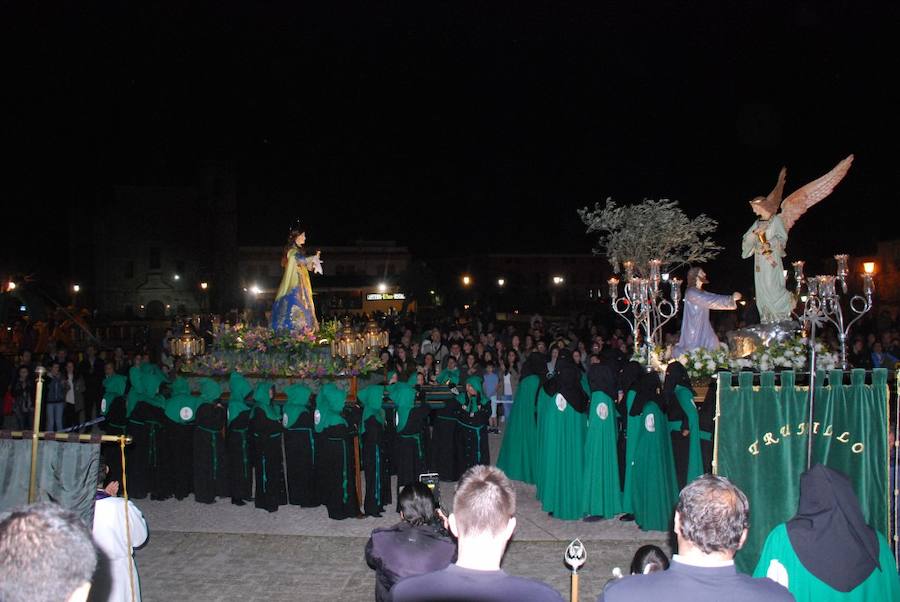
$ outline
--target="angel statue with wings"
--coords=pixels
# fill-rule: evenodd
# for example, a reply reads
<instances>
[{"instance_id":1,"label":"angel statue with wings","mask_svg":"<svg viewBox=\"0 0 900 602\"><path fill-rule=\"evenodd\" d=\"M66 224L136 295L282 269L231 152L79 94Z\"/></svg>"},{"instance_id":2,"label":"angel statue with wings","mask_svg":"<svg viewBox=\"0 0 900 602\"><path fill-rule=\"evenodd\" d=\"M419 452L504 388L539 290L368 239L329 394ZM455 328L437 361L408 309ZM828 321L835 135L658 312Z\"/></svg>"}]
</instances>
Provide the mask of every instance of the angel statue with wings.
<instances>
[{"instance_id":1,"label":"angel statue with wings","mask_svg":"<svg viewBox=\"0 0 900 602\"><path fill-rule=\"evenodd\" d=\"M781 169L776 186L767 197L758 196L749 202L758 218L743 237L742 258L754 257L756 301L762 324L774 323L790 319L795 301L785 286L785 276L782 263L790 229L804 212L829 195L849 170L853 158L851 154L826 174L800 188L782 201L782 196L786 173L786 168Z\"/></svg>"},{"instance_id":2,"label":"angel statue with wings","mask_svg":"<svg viewBox=\"0 0 900 602\"><path fill-rule=\"evenodd\" d=\"M320 253L307 257L303 247L306 240L306 231L297 224L290 231L282 259L283 275L272 310L271 325L274 331L310 331L314 332L318 330L318 322L316 317L309 271L322 274Z\"/></svg>"}]
</instances>

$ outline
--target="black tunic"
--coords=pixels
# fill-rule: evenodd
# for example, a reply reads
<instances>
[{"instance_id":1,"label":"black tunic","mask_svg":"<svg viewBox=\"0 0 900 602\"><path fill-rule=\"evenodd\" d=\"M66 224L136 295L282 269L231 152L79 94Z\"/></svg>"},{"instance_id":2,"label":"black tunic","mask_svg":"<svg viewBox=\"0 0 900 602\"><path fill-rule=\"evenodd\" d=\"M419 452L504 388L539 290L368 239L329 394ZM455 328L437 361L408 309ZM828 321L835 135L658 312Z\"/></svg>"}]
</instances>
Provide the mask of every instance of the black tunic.
<instances>
[{"instance_id":1,"label":"black tunic","mask_svg":"<svg viewBox=\"0 0 900 602\"><path fill-rule=\"evenodd\" d=\"M103 430L105 434L114 436L125 435L127 426L126 409L126 400L125 396L119 396L108 402L110 404L106 415L106 419L103 423ZM122 485L122 464L120 443L110 442L101 444L102 454L109 469L106 482L118 481ZM128 476L130 477L133 471L131 466L128 466ZM129 481L128 486L130 497L132 485ZM126 445L126 450L131 446Z\"/></svg>"},{"instance_id":2,"label":"black tunic","mask_svg":"<svg viewBox=\"0 0 900 602\"><path fill-rule=\"evenodd\" d=\"M193 447L194 469L194 496L196 501L203 503L213 503L216 497L227 495L225 448L222 431L226 418L226 411L220 404L204 403L197 408L196 413Z\"/></svg>"},{"instance_id":3,"label":"black tunic","mask_svg":"<svg viewBox=\"0 0 900 602\"><path fill-rule=\"evenodd\" d=\"M362 467L365 473L366 488L364 500L364 513L371 516L381 516L385 505L391 502L390 478L385 461L385 452L382 437L385 428L374 416L366 420L365 431L362 436Z\"/></svg>"},{"instance_id":4,"label":"black tunic","mask_svg":"<svg viewBox=\"0 0 900 602\"><path fill-rule=\"evenodd\" d=\"M228 425L226 435L226 454L228 489L228 493L233 500L252 500L253 454L253 447L249 431L250 409L238 414Z\"/></svg>"},{"instance_id":5,"label":"black tunic","mask_svg":"<svg viewBox=\"0 0 900 602\"><path fill-rule=\"evenodd\" d=\"M425 459L425 440L423 431L427 428L425 423L430 409L426 406L416 405L410 409L404 428L398 432L395 450L395 457L397 461L397 489L399 502L399 493L405 485L418 481L419 475L427 471Z\"/></svg>"},{"instance_id":6,"label":"black tunic","mask_svg":"<svg viewBox=\"0 0 900 602\"><path fill-rule=\"evenodd\" d=\"M255 479L255 506L273 513L279 506L287 503L285 488L282 446L283 429L281 423L268 418L261 409L255 408L250 419L250 430L252 434L254 449Z\"/></svg>"},{"instance_id":7,"label":"black tunic","mask_svg":"<svg viewBox=\"0 0 900 602\"><path fill-rule=\"evenodd\" d=\"M140 499L146 498L150 493L158 491L158 468L159 464L158 449L158 438L160 431L160 410L146 402L138 401L127 422L128 433L133 437L132 444L126 447L126 467L128 482L129 497Z\"/></svg>"},{"instance_id":8,"label":"black tunic","mask_svg":"<svg viewBox=\"0 0 900 602\"><path fill-rule=\"evenodd\" d=\"M288 493L288 502L293 505L299 505L303 507L312 507L320 505L315 476L316 446L312 411L307 411L300 414L293 424L289 425L285 430L284 439Z\"/></svg>"},{"instance_id":9,"label":"black tunic","mask_svg":"<svg viewBox=\"0 0 900 602\"><path fill-rule=\"evenodd\" d=\"M453 481L457 479L456 464L456 446L457 412L460 406L456 400L447 400L443 408L436 409L433 413L433 425L431 445L433 461L432 469L439 474L440 479L446 481Z\"/></svg>"},{"instance_id":10,"label":"black tunic","mask_svg":"<svg viewBox=\"0 0 900 602\"><path fill-rule=\"evenodd\" d=\"M359 515L354 468L353 437L355 430L351 427L344 425L336 425L327 428L318 434L316 441L317 445L316 468L319 493L322 501L326 505L329 517L339 520Z\"/></svg>"},{"instance_id":11,"label":"black tunic","mask_svg":"<svg viewBox=\"0 0 900 602\"><path fill-rule=\"evenodd\" d=\"M163 462L161 480L165 478L171 482L171 492L177 500L186 499L193 491L193 452L194 426L190 424L183 424L169 420L165 427L165 451L160 455Z\"/></svg>"},{"instance_id":12,"label":"black tunic","mask_svg":"<svg viewBox=\"0 0 900 602\"><path fill-rule=\"evenodd\" d=\"M487 428L491 411L489 402L479 405L477 410L471 414L458 404L457 416L456 445L456 451L457 457L456 461L457 479L472 466L479 464L490 465L490 459L489 442Z\"/></svg>"}]
</instances>

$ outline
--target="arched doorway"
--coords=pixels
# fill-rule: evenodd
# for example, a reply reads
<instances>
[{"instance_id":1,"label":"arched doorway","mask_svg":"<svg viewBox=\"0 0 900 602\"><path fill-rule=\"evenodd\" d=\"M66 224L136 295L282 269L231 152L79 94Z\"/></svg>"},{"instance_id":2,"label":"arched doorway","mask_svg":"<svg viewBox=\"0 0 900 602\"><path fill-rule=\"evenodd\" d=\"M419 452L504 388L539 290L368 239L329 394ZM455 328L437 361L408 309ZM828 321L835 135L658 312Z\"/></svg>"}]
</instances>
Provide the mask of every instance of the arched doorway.
<instances>
[{"instance_id":1,"label":"arched doorway","mask_svg":"<svg viewBox=\"0 0 900 602\"><path fill-rule=\"evenodd\" d=\"M148 303L146 307L146 316L151 319L165 319L165 304L157 300L155 300Z\"/></svg>"}]
</instances>

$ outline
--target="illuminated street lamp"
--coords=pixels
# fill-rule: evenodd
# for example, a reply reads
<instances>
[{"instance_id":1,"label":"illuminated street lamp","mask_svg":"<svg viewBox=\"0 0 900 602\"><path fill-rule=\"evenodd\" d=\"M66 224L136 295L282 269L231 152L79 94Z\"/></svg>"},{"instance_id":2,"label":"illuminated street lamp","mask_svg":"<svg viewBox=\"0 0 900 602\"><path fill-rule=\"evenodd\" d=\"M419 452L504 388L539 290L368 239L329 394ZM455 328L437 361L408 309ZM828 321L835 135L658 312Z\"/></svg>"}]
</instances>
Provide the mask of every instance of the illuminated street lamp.
<instances>
[{"instance_id":1,"label":"illuminated street lamp","mask_svg":"<svg viewBox=\"0 0 900 602\"><path fill-rule=\"evenodd\" d=\"M876 266L875 262L869 261L863 263L863 267L864 273L869 274L874 274L875 272Z\"/></svg>"},{"instance_id":2,"label":"illuminated street lamp","mask_svg":"<svg viewBox=\"0 0 900 602\"><path fill-rule=\"evenodd\" d=\"M174 273L173 279L176 281L180 280L180 275L176 273L175 275Z\"/></svg>"},{"instance_id":3,"label":"illuminated street lamp","mask_svg":"<svg viewBox=\"0 0 900 602\"><path fill-rule=\"evenodd\" d=\"M200 288L203 290L207 290L209 286L208 282L201 282L200 284Z\"/></svg>"},{"instance_id":4,"label":"illuminated street lamp","mask_svg":"<svg viewBox=\"0 0 900 602\"><path fill-rule=\"evenodd\" d=\"M377 286L379 292L382 293L386 292L387 288L387 284L383 282L379 282Z\"/></svg>"},{"instance_id":5,"label":"illuminated street lamp","mask_svg":"<svg viewBox=\"0 0 900 602\"><path fill-rule=\"evenodd\" d=\"M9 281L7 285L7 291L9 292L15 290L17 286L16 282L12 281Z\"/></svg>"},{"instance_id":6,"label":"illuminated street lamp","mask_svg":"<svg viewBox=\"0 0 900 602\"><path fill-rule=\"evenodd\" d=\"M472 278L468 275L464 275L462 278L462 282L464 286L469 286L471 283Z\"/></svg>"},{"instance_id":7,"label":"illuminated street lamp","mask_svg":"<svg viewBox=\"0 0 900 602\"><path fill-rule=\"evenodd\" d=\"M560 276L554 276L553 279L553 283L556 285L560 285L564 283L564 277Z\"/></svg>"},{"instance_id":8,"label":"illuminated street lamp","mask_svg":"<svg viewBox=\"0 0 900 602\"><path fill-rule=\"evenodd\" d=\"M75 293L79 293L80 291L80 285L78 284L74 284L72 287L72 291Z\"/></svg>"},{"instance_id":9,"label":"illuminated street lamp","mask_svg":"<svg viewBox=\"0 0 900 602\"><path fill-rule=\"evenodd\" d=\"M505 286L506 281L505 280L504 278L499 278L497 281L498 286L501 287Z\"/></svg>"},{"instance_id":10,"label":"illuminated street lamp","mask_svg":"<svg viewBox=\"0 0 900 602\"><path fill-rule=\"evenodd\" d=\"M254 295L259 295L262 291L260 287L256 284L255 284L250 288L250 292Z\"/></svg>"}]
</instances>

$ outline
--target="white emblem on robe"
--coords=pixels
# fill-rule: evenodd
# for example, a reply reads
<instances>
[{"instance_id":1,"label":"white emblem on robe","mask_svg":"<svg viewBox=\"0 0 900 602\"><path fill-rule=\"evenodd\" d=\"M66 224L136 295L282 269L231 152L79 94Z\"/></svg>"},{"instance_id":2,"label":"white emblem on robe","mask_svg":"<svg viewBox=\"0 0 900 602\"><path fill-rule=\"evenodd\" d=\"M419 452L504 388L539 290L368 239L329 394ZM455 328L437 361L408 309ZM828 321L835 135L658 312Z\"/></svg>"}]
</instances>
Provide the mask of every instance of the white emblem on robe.
<instances>
[{"instance_id":1,"label":"white emblem on robe","mask_svg":"<svg viewBox=\"0 0 900 602\"><path fill-rule=\"evenodd\" d=\"M607 420L609 413L609 408L605 402L600 402L597 407L597 413L598 417L602 420Z\"/></svg>"},{"instance_id":2,"label":"white emblem on robe","mask_svg":"<svg viewBox=\"0 0 900 602\"><path fill-rule=\"evenodd\" d=\"M556 405L559 411L564 411L567 406L567 403L565 399L561 394L556 394Z\"/></svg>"}]
</instances>

